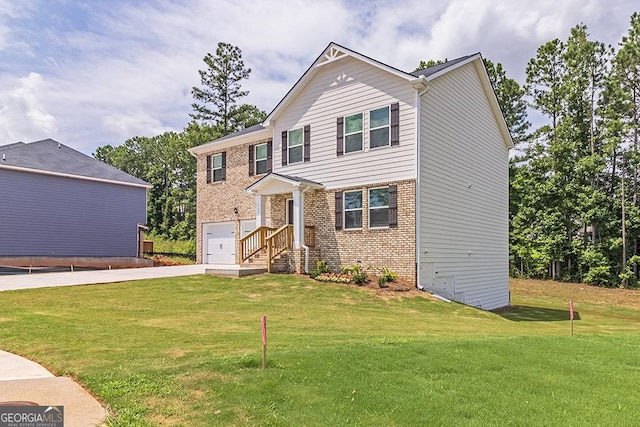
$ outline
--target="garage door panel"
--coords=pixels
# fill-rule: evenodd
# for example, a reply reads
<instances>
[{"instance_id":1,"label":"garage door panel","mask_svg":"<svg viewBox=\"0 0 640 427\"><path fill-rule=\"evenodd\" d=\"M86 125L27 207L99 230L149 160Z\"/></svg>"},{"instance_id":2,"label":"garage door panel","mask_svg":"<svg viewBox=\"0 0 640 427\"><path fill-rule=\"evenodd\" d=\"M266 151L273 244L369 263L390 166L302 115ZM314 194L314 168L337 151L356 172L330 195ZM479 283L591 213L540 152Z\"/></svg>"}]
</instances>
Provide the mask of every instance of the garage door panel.
<instances>
[{"instance_id":1,"label":"garage door panel","mask_svg":"<svg viewBox=\"0 0 640 427\"><path fill-rule=\"evenodd\" d=\"M206 262L210 264L235 264L235 223L213 223L204 225L206 237L205 246Z\"/></svg>"}]
</instances>

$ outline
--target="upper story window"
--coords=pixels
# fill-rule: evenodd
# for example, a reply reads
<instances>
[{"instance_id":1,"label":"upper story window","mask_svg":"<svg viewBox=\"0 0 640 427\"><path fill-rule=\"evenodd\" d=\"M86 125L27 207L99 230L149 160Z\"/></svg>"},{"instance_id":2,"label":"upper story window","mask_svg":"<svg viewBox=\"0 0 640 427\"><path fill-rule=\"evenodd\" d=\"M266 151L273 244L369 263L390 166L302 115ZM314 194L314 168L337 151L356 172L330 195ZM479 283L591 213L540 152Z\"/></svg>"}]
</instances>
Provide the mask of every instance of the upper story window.
<instances>
[{"instance_id":1,"label":"upper story window","mask_svg":"<svg viewBox=\"0 0 640 427\"><path fill-rule=\"evenodd\" d=\"M249 146L249 175L256 175L268 173L272 172L272 141Z\"/></svg>"},{"instance_id":2,"label":"upper story window","mask_svg":"<svg viewBox=\"0 0 640 427\"><path fill-rule=\"evenodd\" d=\"M387 146L392 146L399 145L399 103L394 103L387 106L368 111L368 145L369 149ZM336 153L339 157L345 153L364 151L364 140L363 136L365 131L364 114L361 113L351 115L337 118L337 139Z\"/></svg>"},{"instance_id":3,"label":"upper story window","mask_svg":"<svg viewBox=\"0 0 640 427\"><path fill-rule=\"evenodd\" d=\"M363 193L360 191L344 191L344 229L362 229L362 206L363 208L362 199Z\"/></svg>"},{"instance_id":4,"label":"upper story window","mask_svg":"<svg viewBox=\"0 0 640 427\"><path fill-rule=\"evenodd\" d=\"M299 128L288 131L288 162L289 164L303 161L303 128Z\"/></svg>"},{"instance_id":5,"label":"upper story window","mask_svg":"<svg viewBox=\"0 0 640 427\"><path fill-rule=\"evenodd\" d=\"M255 146L255 168L256 174L263 174L267 172L267 144L263 143Z\"/></svg>"},{"instance_id":6,"label":"upper story window","mask_svg":"<svg viewBox=\"0 0 640 427\"><path fill-rule=\"evenodd\" d=\"M388 106L369 111L369 125L370 129L369 134L369 144L370 148L375 148L390 145L390 110Z\"/></svg>"},{"instance_id":7,"label":"upper story window","mask_svg":"<svg viewBox=\"0 0 640 427\"><path fill-rule=\"evenodd\" d=\"M358 151L362 151L363 147L363 113L358 113L344 118L344 152L347 153Z\"/></svg>"},{"instance_id":8,"label":"upper story window","mask_svg":"<svg viewBox=\"0 0 640 427\"><path fill-rule=\"evenodd\" d=\"M282 158L282 166L293 163L306 162L310 162L310 125L307 125L302 128L297 128L282 132L281 136L282 148L281 154Z\"/></svg>"},{"instance_id":9,"label":"upper story window","mask_svg":"<svg viewBox=\"0 0 640 427\"><path fill-rule=\"evenodd\" d=\"M213 155L207 156L207 183L218 182L226 180L226 152Z\"/></svg>"}]
</instances>

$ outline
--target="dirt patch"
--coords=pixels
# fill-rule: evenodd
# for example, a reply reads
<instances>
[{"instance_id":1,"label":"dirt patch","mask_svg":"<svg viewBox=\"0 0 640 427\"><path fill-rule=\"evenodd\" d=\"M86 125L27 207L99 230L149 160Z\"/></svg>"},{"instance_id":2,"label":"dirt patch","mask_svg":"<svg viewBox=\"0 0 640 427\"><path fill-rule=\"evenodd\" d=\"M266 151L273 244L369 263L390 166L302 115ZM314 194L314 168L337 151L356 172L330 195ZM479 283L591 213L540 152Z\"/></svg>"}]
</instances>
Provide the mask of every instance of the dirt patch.
<instances>
[{"instance_id":1,"label":"dirt patch","mask_svg":"<svg viewBox=\"0 0 640 427\"><path fill-rule=\"evenodd\" d=\"M600 304L613 304L632 308L636 309L640 309L640 290L633 289L605 288L582 284L525 279L510 279L510 287L512 294L523 296L539 297L550 296L569 300L586 302Z\"/></svg>"}]
</instances>

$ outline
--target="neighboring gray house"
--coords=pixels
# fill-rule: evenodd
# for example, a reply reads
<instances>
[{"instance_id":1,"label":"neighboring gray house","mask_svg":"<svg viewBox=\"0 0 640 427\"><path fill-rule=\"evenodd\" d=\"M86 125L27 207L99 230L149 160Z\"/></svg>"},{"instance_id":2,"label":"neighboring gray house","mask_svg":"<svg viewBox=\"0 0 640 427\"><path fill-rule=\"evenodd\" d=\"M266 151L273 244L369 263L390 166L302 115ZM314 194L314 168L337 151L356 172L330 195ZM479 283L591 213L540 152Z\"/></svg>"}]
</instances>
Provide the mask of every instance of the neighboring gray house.
<instances>
[{"instance_id":1,"label":"neighboring gray house","mask_svg":"<svg viewBox=\"0 0 640 427\"><path fill-rule=\"evenodd\" d=\"M21 142L0 146L0 263L7 262L7 257L43 257L60 259L71 257L137 257L140 253L140 232L146 222L146 194L149 184L124 172L50 139L25 144Z\"/></svg>"}]
</instances>

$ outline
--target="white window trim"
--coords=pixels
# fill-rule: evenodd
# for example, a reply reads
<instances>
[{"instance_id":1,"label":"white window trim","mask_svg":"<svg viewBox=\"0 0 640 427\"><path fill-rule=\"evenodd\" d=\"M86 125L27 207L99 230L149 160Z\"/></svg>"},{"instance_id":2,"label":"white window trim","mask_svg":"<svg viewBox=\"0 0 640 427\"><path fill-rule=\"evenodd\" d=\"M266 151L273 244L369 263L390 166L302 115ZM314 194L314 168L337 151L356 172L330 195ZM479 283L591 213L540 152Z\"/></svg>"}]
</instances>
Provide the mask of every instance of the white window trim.
<instances>
[{"instance_id":1,"label":"white window trim","mask_svg":"<svg viewBox=\"0 0 640 427\"><path fill-rule=\"evenodd\" d=\"M223 180L216 180L215 177L215 171L218 170L222 170L222 153L218 153L218 154L211 155L211 182L220 182ZM216 167L214 166L215 162L214 158L218 156L220 156L220 162L221 166L220 167Z\"/></svg>"},{"instance_id":2,"label":"white window trim","mask_svg":"<svg viewBox=\"0 0 640 427\"><path fill-rule=\"evenodd\" d=\"M390 109L391 105L390 104L386 106L388 114L388 124L386 125L375 127L371 127L371 115L370 117L372 111L379 110L386 107L385 106L380 107L371 109L368 112L369 123L368 137L369 135L368 142L368 146L370 150L376 150L382 148L391 147L391 113ZM388 128L388 136L387 143L388 144L376 147L371 147L371 131L383 128Z\"/></svg>"},{"instance_id":3,"label":"white window trim","mask_svg":"<svg viewBox=\"0 0 640 427\"><path fill-rule=\"evenodd\" d=\"M351 231L352 230L362 230L363 226L356 228L348 228L346 225L346 212L361 211L361 224L363 219L362 214L364 209L364 205L363 190L349 190L347 191L343 191L343 230ZM360 208L352 209L347 209L346 204L346 193L354 193L359 191L361 195L361 204L362 204Z\"/></svg>"},{"instance_id":4,"label":"white window trim","mask_svg":"<svg viewBox=\"0 0 640 427\"><path fill-rule=\"evenodd\" d=\"M254 169L255 175L260 175L268 173L266 172L258 172L258 161L264 161L267 167L268 167L268 144L266 141L265 143L257 144L254 147ZM264 146L267 147L265 151L266 153L264 159L258 159L258 147Z\"/></svg>"},{"instance_id":5,"label":"white window trim","mask_svg":"<svg viewBox=\"0 0 640 427\"><path fill-rule=\"evenodd\" d=\"M300 127L302 128L297 128L291 129L287 131L287 164L303 163L304 159L304 127ZM298 146L303 147L301 159L298 161L291 161L290 150L293 147L300 147ZM291 146L291 132L299 129L302 131L302 138L300 144Z\"/></svg>"},{"instance_id":6,"label":"white window trim","mask_svg":"<svg viewBox=\"0 0 640 427\"><path fill-rule=\"evenodd\" d=\"M371 226L371 209L389 209L389 202L387 199L387 205L383 206L371 207L371 199L370 195L372 190L381 189L386 189L388 195L389 187L387 186L378 187L368 188L367 197L368 195L368 224L370 229L389 229L389 221L387 220L387 226Z\"/></svg>"},{"instance_id":7,"label":"white window trim","mask_svg":"<svg viewBox=\"0 0 640 427\"><path fill-rule=\"evenodd\" d=\"M365 122L366 112L362 112L358 112L350 114L343 116L343 155L348 155L354 153L365 152L365 127L366 129ZM362 115L362 130L357 132L352 132L347 135L346 126L346 118L357 115L359 114ZM354 135L358 133L362 133L362 141L361 149L347 152L346 146L347 140L347 136Z\"/></svg>"}]
</instances>

